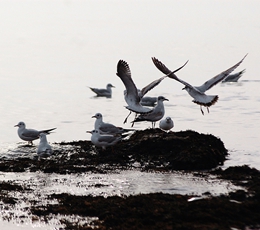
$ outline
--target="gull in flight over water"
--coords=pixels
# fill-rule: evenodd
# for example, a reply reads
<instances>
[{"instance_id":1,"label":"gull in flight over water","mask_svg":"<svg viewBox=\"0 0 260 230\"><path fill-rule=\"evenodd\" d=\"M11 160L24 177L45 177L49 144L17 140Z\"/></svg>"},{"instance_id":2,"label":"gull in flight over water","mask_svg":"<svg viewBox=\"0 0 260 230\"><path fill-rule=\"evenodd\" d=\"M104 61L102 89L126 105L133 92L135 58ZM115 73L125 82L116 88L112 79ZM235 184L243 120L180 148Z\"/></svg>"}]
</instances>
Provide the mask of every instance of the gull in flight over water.
<instances>
[{"instance_id":1,"label":"gull in flight over water","mask_svg":"<svg viewBox=\"0 0 260 230\"><path fill-rule=\"evenodd\" d=\"M101 89L89 87L95 94L96 92L96 96L100 97L104 96L102 97L111 97L112 95L112 88L115 88L115 86L113 86L113 85L109 83L108 85L107 83L106 89Z\"/></svg>"},{"instance_id":2,"label":"gull in flight over water","mask_svg":"<svg viewBox=\"0 0 260 230\"><path fill-rule=\"evenodd\" d=\"M135 122L148 121L152 122L152 128L156 127L155 126L156 121L158 121L164 116L165 112L164 106L163 102L169 100L162 96L159 96L157 100L157 104L151 112L147 114L141 114L137 117L136 117L134 121L132 121L132 126L133 126Z\"/></svg>"},{"instance_id":3,"label":"gull in flight over water","mask_svg":"<svg viewBox=\"0 0 260 230\"><path fill-rule=\"evenodd\" d=\"M225 78L224 79L222 82L222 83L229 82L236 82L238 81L241 76L242 78L243 73L244 75L245 70L245 69L241 71L234 74L231 74L229 75Z\"/></svg>"},{"instance_id":4,"label":"gull in flight over water","mask_svg":"<svg viewBox=\"0 0 260 230\"><path fill-rule=\"evenodd\" d=\"M161 120L159 124L159 127L163 130L167 131L173 128L174 126L173 119L172 121L171 117L167 116L166 118Z\"/></svg>"},{"instance_id":5,"label":"gull in flight over water","mask_svg":"<svg viewBox=\"0 0 260 230\"><path fill-rule=\"evenodd\" d=\"M124 97L127 104L126 108L131 111L130 112L123 123L126 123L127 119L131 113L132 112L134 112L138 114L144 114L149 113L153 110L152 109L145 107L140 104L142 99L146 93L152 89L156 86L164 79L168 76L167 75L153 81L138 92L138 90L133 80L132 80L130 68L127 62L120 59L117 65L117 75L122 81L125 86L125 88ZM168 73L169 76L169 74L173 74L183 68L187 63L187 61L184 65L172 72Z\"/></svg>"},{"instance_id":6,"label":"gull in flight over water","mask_svg":"<svg viewBox=\"0 0 260 230\"><path fill-rule=\"evenodd\" d=\"M194 98L193 102L200 105L200 108L203 115L204 115L204 113L202 109L202 105L206 107L208 112L209 112L209 107L217 102L218 98L218 95L206 95L205 92L215 85L221 81L226 77L241 64L247 55L245 55L243 59L233 66L210 79L200 86L193 86L190 84L179 78L173 73L160 61L154 57L153 56L152 60L155 65L162 73L167 74L169 75L167 76L178 81L184 85L186 86L182 89L184 89L188 92L190 96Z\"/></svg>"},{"instance_id":7,"label":"gull in flight over water","mask_svg":"<svg viewBox=\"0 0 260 230\"><path fill-rule=\"evenodd\" d=\"M100 130L94 130L90 131L85 131L88 133L92 134L91 138L91 142L96 146L98 147L102 147L102 149L106 149L107 146L111 146L114 145L121 140L122 140L122 138L121 136L107 135L101 135L99 131Z\"/></svg>"},{"instance_id":8,"label":"gull in flight over water","mask_svg":"<svg viewBox=\"0 0 260 230\"><path fill-rule=\"evenodd\" d=\"M103 122L103 117L101 113L97 113L91 118L96 118L95 125L94 123L94 128L95 130L99 130L100 134L104 134L119 135L127 132L134 131L134 129L125 129L121 127L118 127L112 124Z\"/></svg>"},{"instance_id":9,"label":"gull in flight over water","mask_svg":"<svg viewBox=\"0 0 260 230\"><path fill-rule=\"evenodd\" d=\"M51 155L52 153L52 147L48 144L46 135L48 134L44 133L40 133L39 138L40 138L40 142L37 150L37 153L40 158L43 157L47 157Z\"/></svg>"},{"instance_id":10,"label":"gull in flight over water","mask_svg":"<svg viewBox=\"0 0 260 230\"><path fill-rule=\"evenodd\" d=\"M13 127L18 127L18 135L22 140L27 141L28 141L28 144L33 144L32 140L33 141L39 138L39 136L41 133L45 133L49 134L52 131L56 129L56 128L49 129L43 130L37 131L39 130L31 129L26 129L26 127L25 123L21 121L16 125Z\"/></svg>"}]
</instances>

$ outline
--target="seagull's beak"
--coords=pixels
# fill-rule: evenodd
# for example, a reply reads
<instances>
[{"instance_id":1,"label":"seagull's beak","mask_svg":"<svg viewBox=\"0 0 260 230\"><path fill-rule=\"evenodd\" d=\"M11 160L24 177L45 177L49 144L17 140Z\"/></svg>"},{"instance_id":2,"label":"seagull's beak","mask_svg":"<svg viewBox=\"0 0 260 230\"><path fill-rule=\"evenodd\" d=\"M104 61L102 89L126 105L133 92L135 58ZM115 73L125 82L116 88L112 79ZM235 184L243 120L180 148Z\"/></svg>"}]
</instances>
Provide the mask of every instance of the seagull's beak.
<instances>
[{"instance_id":1,"label":"seagull's beak","mask_svg":"<svg viewBox=\"0 0 260 230\"><path fill-rule=\"evenodd\" d=\"M95 115L91 117L93 118L98 118L95 116Z\"/></svg>"},{"instance_id":2,"label":"seagull's beak","mask_svg":"<svg viewBox=\"0 0 260 230\"><path fill-rule=\"evenodd\" d=\"M166 97L164 100L169 101Z\"/></svg>"},{"instance_id":3,"label":"seagull's beak","mask_svg":"<svg viewBox=\"0 0 260 230\"><path fill-rule=\"evenodd\" d=\"M181 89L184 90L187 88L185 87L183 88Z\"/></svg>"},{"instance_id":4,"label":"seagull's beak","mask_svg":"<svg viewBox=\"0 0 260 230\"><path fill-rule=\"evenodd\" d=\"M14 125L14 127L19 127L18 123L17 125Z\"/></svg>"},{"instance_id":5,"label":"seagull's beak","mask_svg":"<svg viewBox=\"0 0 260 230\"><path fill-rule=\"evenodd\" d=\"M86 133L93 133L90 131L86 131Z\"/></svg>"}]
</instances>

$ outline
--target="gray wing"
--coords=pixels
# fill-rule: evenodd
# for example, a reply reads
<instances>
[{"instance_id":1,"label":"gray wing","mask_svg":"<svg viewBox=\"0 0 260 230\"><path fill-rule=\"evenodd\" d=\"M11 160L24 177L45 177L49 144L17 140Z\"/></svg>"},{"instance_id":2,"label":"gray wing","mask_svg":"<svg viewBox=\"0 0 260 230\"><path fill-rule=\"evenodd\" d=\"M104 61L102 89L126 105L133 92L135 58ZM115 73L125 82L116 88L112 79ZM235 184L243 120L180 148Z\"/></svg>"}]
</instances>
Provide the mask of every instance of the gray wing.
<instances>
[{"instance_id":1,"label":"gray wing","mask_svg":"<svg viewBox=\"0 0 260 230\"><path fill-rule=\"evenodd\" d=\"M154 57L153 56L152 60L154 64L157 68L158 69L163 73L167 75L168 75L168 77L176 80L177 81L178 81L186 86L190 88L194 88L193 86L179 78L175 75L175 71L176 72L182 68L187 64L187 62L181 67L174 71L172 71L166 67L163 63Z\"/></svg>"},{"instance_id":2,"label":"gray wing","mask_svg":"<svg viewBox=\"0 0 260 230\"><path fill-rule=\"evenodd\" d=\"M104 133L116 133L120 131L119 128L111 124L107 123L103 123L99 128L100 131Z\"/></svg>"},{"instance_id":3,"label":"gray wing","mask_svg":"<svg viewBox=\"0 0 260 230\"><path fill-rule=\"evenodd\" d=\"M110 93L107 89L103 89L93 88L90 87L91 90L97 94L103 94Z\"/></svg>"},{"instance_id":4,"label":"gray wing","mask_svg":"<svg viewBox=\"0 0 260 230\"><path fill-rule=\"evenodd\" d=\"M156 80L155 80L146 86L141 90L140 95L141 98L149 91L159 84L160 84L161 81L167 77L168 76L164 76L160 78Z\"/></svg>"},{"instance_id":5,"label":"gray wing","mask_svg":"<svg viewBox=\"0 0 260 230\"><path fill-rule=\"evenodd\" d=\"M129 106L125 107L131 111L138 113L147 113L151 111L151 110L142 106L141 107L140 100L141 100L139 94L138 96L138 91L131 77L131 72L129 66L126 61L120 60L119 61L117 65L117 77L118 75L124 84L126 89L126 91L125 100L128 105Z\"/></svg>"},{"instance_id":6,"label":"gray wing","mask_svg":"<svg viewBox=\"0 0 260 230\"><path fill-rule=\"evenodd\" d=\"M25 129L22 134L23 137L30 138L35 138L35 139L39 138L39 136L40 132L36 130L32 129Z\"/></svg>"},{"instance_id":7,"label":"gray wing","mask_svg":"<svg viewBox=\"0 0 260 230\"><path fill-rule=\"evenodd\" d=\"M119 60L118 64L117 65L117 76L120 77L120 78L125 86L128 97L133 97L134 101L135 100L140 96L138 96L138 92L136 87L131 77L131 73L130 68L127 62L123 61L124 60Z\"/></svg>"},{"instance_id":8,"label":"gray wing","mask_svg":"<svg viewBox=\"0 0 260 230\"><path fill-rule=\"evenodd\" d=\"M247 55L248 54L246 54L243 59L233 66L217 75L204 83L204 84L198 87L196 87L199 91L204 92L206 91L221 81L226 77L240 65L243 61Z\"/></svg>"},{"instance_id":9,"label":"gray wing","mask_svg":"<svg viewBox=\"0 0 260 230\"><path fill-rule=\"evenodd\" d=\"M117 139L117 137L105 135L102 136L102 135L98 137L98 141L101 142L111 143Z\"/></svg>"}]
</instances>

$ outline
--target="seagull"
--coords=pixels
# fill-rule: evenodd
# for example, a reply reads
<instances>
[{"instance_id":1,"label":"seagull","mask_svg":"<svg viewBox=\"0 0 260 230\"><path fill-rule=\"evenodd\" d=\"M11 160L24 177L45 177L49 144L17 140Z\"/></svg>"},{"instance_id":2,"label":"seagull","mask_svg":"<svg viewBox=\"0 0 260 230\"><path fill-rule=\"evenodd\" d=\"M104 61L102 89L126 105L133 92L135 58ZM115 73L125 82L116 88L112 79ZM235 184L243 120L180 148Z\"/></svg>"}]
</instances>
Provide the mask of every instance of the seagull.
<instances>
[{"instance_id":1,"label":"seagull","mask_svg":"<svg viewBox=\"0 0 260 230\"><path fill-rule=\"evenodd\" d=\"M224 79L222 82L222 83L229 82L236 82L238 81L241 76L242 78L242 76L245 71L245 69L241 71L234 74L231 74L229 75L225 78Z\"/></svg>"},{"instance_id":2,"label":"seagull","mask_svg":"<svg viewBox=\"0 0 260 230\"><path fill-rule=\"evenodd\" d=\"M91 142L96 146L98 147L102 147L102 149L106 149L107 146L111 146L114 145L121 140L122 140L122 138L121 136L105 135L101 135L99 131L100 130L93 130L91 131L85 131L92 134L91 138Z\"/></svg>"},{"instance_id":3,"label":"seagull","mask_svg":"<svg viewBox=\"0 0 260 230\"><path fill-rule=\"evenodd\" d=\"M154 108L151 113L145 114L141 114L133 121L132 122L132 126L133 126L135 122L147 121L151 121L152 123L152 128L156 127L155 126L156 121L158 121L164 116L165 112L163 101L167 101L169 100L162 96L159 96L157 100L157 104Z\"/></svg>"},{"instance_id":4,"label":"seagull","mask_svg":"<svg viewBox=\"0 0 260 230\"><path fill-rule=\"evenodd\" d=\"M145 96L147 97L143 97L141 100L140 104L143 106L147 106L154 107L157 101L157 97L153 97Z\"/></svg>"},{"instance_id":5,"label":"seagull","mask_svg":"<svg viewBox=\"0 0 260 230\"><path fill-rule=\"evenodd\" d=\"M171 117L166 117L166 118L161 120L159 124L159 127L163 130L167 131L173 128L174 126L173 119L172 121Z\"/></svg>"},{"instance_id":6,"label":"seagull","mask_svg":"<svg viewBox=\"0 0 260 230\"><path fill-rule=\"evenodd\" d=\"M29 142L27 143L32 145L34 143L31 141L38 139L40 134L42 133L46 133L48 134L52 131L56 129L56 128L49 129L45 130L37 131L39 130L30 129L26 129L26 127L25 123L21 121L16 125L13 127L18 127L18 135L22 140L27 141Z\"/></svg>"},{"instance_id":7,"label":"seagull","mask_svg":"<svg viewBox=\"0 0 260 230\"><path fill-rule=\"evenodd\" d=\"M154 107L156 102L157 102L157 97L156 97L145 96L141 98L140 104L143 106L147 106ZM137 89L139 95L141 94L141 90L139 89ZM124 95L126 95L127 91L125 89L124 91Z\"/></svg>"},{"instance_id":8,"label":"seagull","mask_svg":"<svg viewBox=\"0 0 260 230\"><path fill-rule=\"evenodd\" d=\"M93 92L97 94L96 96L105 97L111 97L112 95L112 89L110 88L115 88L115 86L113 86L113 85L109 83L108 85L107 83L106 89L101 89L89 87Z\"/></svg>"},{"instance_id":9,"label":"seagull","mask_svg":"<svg viewBox=\"0 0 260 230\"><path fill-rule=\"evenodd\" d=\"M179 78L173 73L160 61L154 57L152 59L153 62L158 69L165 74L168 74L168 78L169 77L176 80L185 85L184 89L188 92L190 96L194 98L193 102L200 105L200 109L203 115L204 115L204 113L202 109L202 105L206 107L208 112L209 112L209 107L217 102L218 98L218 95L206 95L205 92L215 85L221 81L240 65L243 61L247 55L245 55L243 59L236 64L230 68L222 72L214 77L210 79L200 86L199 87L190 85L190 84Z\"/></svg>"},{"instance_id":10,"label":"seagull","mask_svg":"<svg viewBox=\"0 0 260 230\"><path fill-rule=\"evenodd\" d=\"M48 144L46 136L48 134L44 133L40 133L39 138L40 138L40 142L37 150L37 153L39 157L47 157L51 155L52 153L52 147Z\"/></svg>"},{"instance_id":11,"label":"seagull","mask_svg":"<svg viewBox=\"0 0 260 230\"><path fill-rule=\"evenodd\" d=\"M138 114L144 114L152 112L152 109L145 107L143 107L140 103L145 94L159 84L162 80L166 78L167 76L160 77L159 79L155 80L146 86L138 93L138 90L135 84L132 79L131 74L130 68L127 62L120 59L117 65L117 71L116 75L120 78L125 86L126 89L124 93L124 97L127 104L126 108L131 111L130 112L123 123L126 123L127 119L131 113L132 112L134 112ZM171 72L167 74L173 74L184 67L187 63L187 61L184 65L172 72Z\"/></svg>"},{"instance_id":12,"label":"seagull","mask_svg":"<svg viewBox=\"0 0 260 230\"><path fill-rule=\"evenodd\" d=\"M97 113L91 118L96 118L95 125L94 123L94 128L95 130L99 130L100 134L104 134L119 135L130 131L134 131L134 129L125 129L121 127L116 127L115 125L108 123L103 122L103 117L101 113Z\"/></svg>"}]
</instances>

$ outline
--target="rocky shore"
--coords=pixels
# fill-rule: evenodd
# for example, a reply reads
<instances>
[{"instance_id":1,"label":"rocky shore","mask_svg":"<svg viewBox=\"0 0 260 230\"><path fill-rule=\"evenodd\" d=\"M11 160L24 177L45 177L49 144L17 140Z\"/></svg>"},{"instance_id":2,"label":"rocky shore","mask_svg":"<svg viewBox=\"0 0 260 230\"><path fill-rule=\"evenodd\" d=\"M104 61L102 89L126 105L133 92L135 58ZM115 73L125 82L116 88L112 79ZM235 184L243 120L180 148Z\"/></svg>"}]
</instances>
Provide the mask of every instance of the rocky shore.
<instances>
[{"instance_id":1,"label":"rocky shore","mask_svg":"<svg viewBox=\"0 0 260 230\"><path fill-rule=\"evenodd\" d=\"M64 174L90 172L106 173L116 169L132 169L157 172L165 171L169 172L177 170L183 170L195 173L204 177L208 175L214 175L221 179L230 181L236 185L242 186L243 189L231 192L226 195L214 196L208 192L199 197L188 195L174 195L159 193L124 196L111 196L106 198L101 196L78 196L65 193L60 194L52 193L47 200L56 200L55 204L40 205L36 202L32 203L29 210L35 220L41 219L47 222L50 215L77 215L82 218L95 217L92 221L83 224L76 220L72 221L65 220L61 221L65 229L172 229L260 229L260 171L247 166L231 167L223 171L220 167L228 157L228 152L223 143L219 138L209 134L201 134L191 130L167 133L157 129L149 129L142 131L137 131L126 140L104 150L95 148L90 141L79 141L55 143L54 155L49 158L39 160L32 157L14 158L10 159L0 158L0 172L32 172L41 171L45 173L53 173ZM18 185L11 181L6 182L0 181L0 201L11 206L17 203L14 191L21 192L31 190L25 186Z\"/></svg>"}]
</instances>

